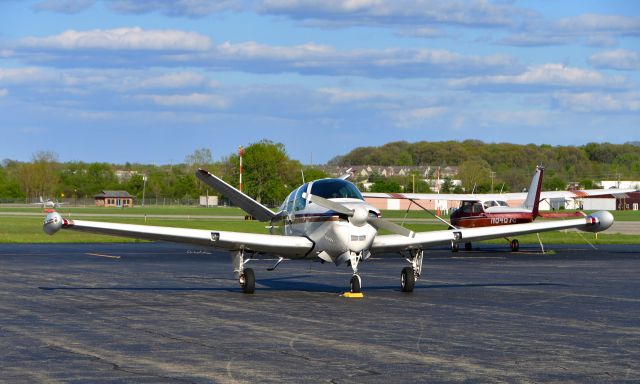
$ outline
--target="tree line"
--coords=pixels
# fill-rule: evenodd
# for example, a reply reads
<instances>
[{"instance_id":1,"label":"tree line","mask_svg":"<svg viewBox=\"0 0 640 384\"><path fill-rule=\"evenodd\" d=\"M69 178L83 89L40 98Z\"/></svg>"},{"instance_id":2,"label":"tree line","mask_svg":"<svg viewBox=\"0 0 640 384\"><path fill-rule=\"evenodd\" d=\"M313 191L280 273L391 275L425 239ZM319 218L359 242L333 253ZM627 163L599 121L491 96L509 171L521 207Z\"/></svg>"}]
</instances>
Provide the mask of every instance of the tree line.
<instances>
[{"instance_id":1,"label":"tree line","mask_svg":"<svg viewBox=\"0 0 640 384\"><path fill-rule=\"evenodd\" d=\"M42 151L34 154L31 162L24 162L5 160L0 164L0 198L22 198L33 200L41 196L48 198L90 198L104 190L125 190L141 200L144 189L145 199L163 198L180 199L195 199L204 194L216 195L215 191L210 190L194 176L197 168L204 168L219 176L232 185L238 187L239 165L238 154L232 154L219 161L213 161L211 150L202 147L186 157L183 163L168 165L90 163L80 162L59 162L56 153ZM244 152L243 163L244 192L268 205L278 205L287 195L291 189L301 184L303 174L308 179L328 177L326 173L316 168L303 166L299 161L290 159L283 144L264 140L248 145Z\"/></svg>"},{"instance_id":2,"label":"tree line","mask_svg":"<svg viewBox=\"0 0 640 384\"><path fill-rule=\"evenodd\" d=\"M544 189L548 190L565 189L568 183L575 183L584 189L597 188L597 180L640 179L640 142L631 142L623 144L599 143L590 143L580 146L523 145L504 143L486 143L477 140L429 142L424 141L413 143L404 141L392 142L378 147L359 147L342 156L338 156L329 161L328 165L347 166L379 165L414 166L458 166L458 177L463 183L462 190L469 192L473 189L477 192L485 192L490 190L493 182L494 190L519 191L528 186L536 165L545 165ZM399 179L397 183L401 186L406 183L406 177Z\"/></svg>"},{"instance_id":3,"label":"tree line","mask_svg":"<svg viewBox=\"0 0 640 384\"><path fill-rule=\"evenodd\" d=\"M596 181L604 179L640 179L640 143L615 144L603 143L591 143L581 146L520 145L503 143L491 144L473 140L437 142L394 142L378 147L361 147L331 160L328 164L346 167L368 165L434 166L430 176L434 178L437 167L458 166L457 178L462 181L462 186L454 186L451 179L444 179L443 192L472 192L507 191L519 191L528 186L536 165L541 164L546 167L544 190L564 190L569 182L578 182L583 189L598 188ZM239 161L237 152L230 154L215 162L209 149L201 148L186 156L183 163L167 165L91 163L79 162L60 162L56 153L44 151L35 153L30 163L4 159L0 165L0 199L14 198L36 199L40 196L54 198L90 198L104 190L125 190L141 200L144 191L146 198L194 199L205 194L216 194L195 178L195 169L206 168L237 188L239 176ZM244 192L267 205L278 205L304 178L308 181L329 176L320 168L305 166L289 157L283 144L262 140L245 147L243 165ZM371 175L368 180L358 179L354 181L363 189L365 182L372 183L369 190L377 192L431 192L430 185L423 180L423 174L416 172L404 176L386 177Z\"/></svg>"}]
</instances>

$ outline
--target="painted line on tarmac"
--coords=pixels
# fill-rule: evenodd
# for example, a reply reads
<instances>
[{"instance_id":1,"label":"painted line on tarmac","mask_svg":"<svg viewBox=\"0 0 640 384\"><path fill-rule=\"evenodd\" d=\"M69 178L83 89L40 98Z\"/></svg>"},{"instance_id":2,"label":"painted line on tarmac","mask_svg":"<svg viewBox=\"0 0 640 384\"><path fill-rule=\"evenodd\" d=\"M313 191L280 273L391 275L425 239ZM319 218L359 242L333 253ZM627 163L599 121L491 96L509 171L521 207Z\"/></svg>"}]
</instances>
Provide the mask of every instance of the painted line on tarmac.
<instances>
[{"instance_id":1,"label":"painted line on tarmac","mask_svg":"<svg viewBox=\"0 0 640 384\"><path fill-rule=\"evenodd\" d=\"M93 256L103 257L108 258L115 259L119 259L122 257L120 256L108 255L96 253L85 253L86 255Z\"/></svg>"}]
</instances>

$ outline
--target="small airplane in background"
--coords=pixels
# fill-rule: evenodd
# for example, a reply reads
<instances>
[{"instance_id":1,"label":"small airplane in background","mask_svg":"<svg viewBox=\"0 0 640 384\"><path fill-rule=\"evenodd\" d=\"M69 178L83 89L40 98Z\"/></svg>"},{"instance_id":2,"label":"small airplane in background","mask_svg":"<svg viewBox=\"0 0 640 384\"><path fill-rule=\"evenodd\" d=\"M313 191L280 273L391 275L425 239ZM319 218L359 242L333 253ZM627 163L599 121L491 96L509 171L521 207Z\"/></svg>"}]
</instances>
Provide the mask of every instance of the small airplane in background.
<instances>
[{"instance_id":1,"label":"small airplane in background","mask_svg":"<svg viewBox=\"0 0 640 384\"><path fill-rule=\"evenodd\" d=\"M544 171L544 167L537 166L527 193L487 194L467 195L463 194L403 193L363 193L364 198L391 198L408 200L428 212L431 212L421 205L419 200L437 200L460 201L459 207L452 212L448 221L436 216L452 229L498 226L513 224L532 223L537 217L548 218L567 218L586 217L585 213L579 211L567 212L540 212L539 207L540 202L545 199L556 198L572 198L633 192L633 189L606 189L575 191L555 191L541 192ZM516 253L519 249L519 240L506 238L509 242L511 250ZM525 200L517 207L512 207L507 204L507 200L521 200ZM465 250L471 250L472 246L471 242L465 242ZM460 244L456 243L452 245L452 251L457 252Z\"/></svg>"},{"instance_id":2,"label":"small airplane in background","mask_svg":"<svg viewBox=\"0 0 640 384\"><path fill-rule=\"evenodd\" d=\"M31 205L38 205L43 209L49 209L58 208L67 203L62 202L54 201L51 199L44 200L42 196L39 197L39 202L35 203L31 203Z\"/></svg>"},{"instance_id":3,"label":"small airplane in background","mask_svg":"<svg viewBox=\"0 0 640 384\"><path fill-rule=\"evenodd\" d=\"M362 282L358 272L359 262L371 259L372 255L393 253L410 264L401 270L400 288L404 292L412 292L416 281L421 275L425 247L447 245L505 237L514 235L572 228L590 232L598 232L609 228L614 220L610 212L602 211L583 218L570 220L507 225L497 227L463 228L416 233L404 227L381 218L379 210L366 202L361 193L354 184L346 180L350 176L322 179L305 183L292 191L276 213L207 171L200 168L196 173L197 178L226 197L234 204L258 220L269 223L268 227L270 234L263 234L99 222L64 219L58 212L51 212L44 218L43 231L51 236L60 230L74 230L128 237L184 243L229 251L234 272L244 292L249 294L254 292L256 283L254 270L246 266L249 261L271 253L279 257L275 264L266 270L274 270L284 259L302 259L348 265L354 271L349 283L351 293L361 293ZM381 228L394 233L382 235L378 233Z\"/></svg>"}]
</instances>

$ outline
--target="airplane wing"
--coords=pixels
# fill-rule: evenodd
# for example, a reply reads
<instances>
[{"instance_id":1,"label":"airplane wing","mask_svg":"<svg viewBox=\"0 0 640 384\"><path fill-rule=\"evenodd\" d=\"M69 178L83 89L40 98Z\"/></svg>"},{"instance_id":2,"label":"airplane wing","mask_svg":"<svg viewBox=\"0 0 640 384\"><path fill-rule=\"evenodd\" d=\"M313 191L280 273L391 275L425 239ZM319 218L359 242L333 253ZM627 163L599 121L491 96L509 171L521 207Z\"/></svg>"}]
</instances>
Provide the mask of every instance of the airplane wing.
<instances>
[{"instance_id":1,"label":"airplane wing","mask_svg":"<svg viewBox=\"0 0 640 384\"><path fill-rule=\"evenodd\" d=\"M423 193L381 193L363 192L362 195L366 198L408 199L417 200L432 200L467 201L476 200L480 201L489 200L523 200L528 196L526 192L509 193L495 194L451 194ZM550 198L563 198L567 199L608 195L636 192L636 189L592 189L590 190L558 191L542 191L540 197L541 199Z\"/></svg>"},{"instance_id":2,"label":"airplane wing","mask_svg":"<svg viewBox=\"0 0 640 384\"><path fill-rule=\"evenodd\" d=\"M460 194L442 193L444 194L432 193L384 193L366 192L362 192L363 197L368 198L376 198L399 199L424 200L448 200L452 201L471 200L478 200L482 199L481 195Z\"/></svg>"},{"instance_id":3,"label":"airplane wing","mask_svg":"<svg viewBox=\"0 0 640 384\"><path fill-rule=\"evenodd\" d=\"M273 253L287 257L298 258L303 257L310 252L314 245L308 238L300 236L286 236L210 230L126 224L87 221L63 219L58 212L50 212L46 217L43 227L44 231L51 235L62 229L135 238L193 244L227 250L242 250L263 253Z\"/></svg>"},{"instance_id":4,"label":"airplane wing","mask_svg":"<svg viewBox=\"0 0 640 384\"><path fill-rule=\"evenodd\" d=\"M374 252L392 252L423 248L438 245L449 245L453 243L461 243L508 237L525 234L574 228L589 232L599 232L608 228L613 224L614 218L609 212L601 211L583 218L557 221L537 222L523 224L470 228L463 228L451 230L444 230L416 233L414 238L397 235L377 235L370 250Z\"/></svg>"},{"instance_id":5,"label":"airplane wing","mask_svg":"<svg viewBox=\"0 0 640 384\"><path fill-rule=\"evenodd\" d=\"M203 169L199 169L195 172L197 177L206 184L210 186L229 199L236 205L260 221L269 221L274 218L276 214L268 208L230 185L214 175Z\"/></svg>"}]
</instances>

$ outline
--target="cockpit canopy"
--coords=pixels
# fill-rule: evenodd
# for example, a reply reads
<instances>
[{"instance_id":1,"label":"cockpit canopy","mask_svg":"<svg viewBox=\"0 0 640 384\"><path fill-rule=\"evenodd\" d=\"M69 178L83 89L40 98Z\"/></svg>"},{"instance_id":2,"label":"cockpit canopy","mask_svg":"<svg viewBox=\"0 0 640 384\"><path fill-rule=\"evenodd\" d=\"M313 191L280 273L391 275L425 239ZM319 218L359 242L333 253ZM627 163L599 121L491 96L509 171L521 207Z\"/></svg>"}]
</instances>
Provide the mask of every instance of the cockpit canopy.
<instances>
[{"instance_id":1,"label":"cockpit canopy","mask_svg":"<svg viewBox=\"0 0 640 384\"><path fill-rule=\"evenodd\" d=\"M310 193L317 196L329 199L334 198L348 198L364 200L362 195L354 184L348 181L341 179L322 179L313 182Z\"/></svg>"},{"instance_id":2,"label":"cockpit canopy","mask_svg":"<svg viewBox=\"0 0 640 384\"><path fill-rule=\"evenodd\" d=\"M310 193L317 196L329 199L334 198L350 198L352 199L365 200L355 185L343 179L323 179L312 182ZM303 210L307 204L307 199L302 195L308 191L309 183L306 183L295 190L291 192L280 208L281 211L291 212Z\"/></svg>"}]
</instances>

